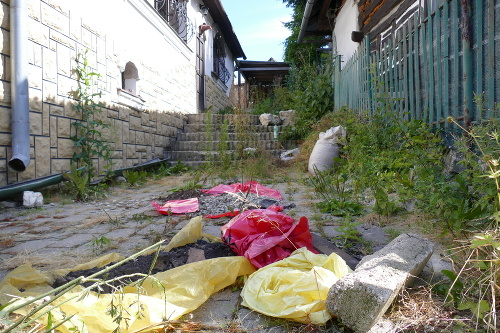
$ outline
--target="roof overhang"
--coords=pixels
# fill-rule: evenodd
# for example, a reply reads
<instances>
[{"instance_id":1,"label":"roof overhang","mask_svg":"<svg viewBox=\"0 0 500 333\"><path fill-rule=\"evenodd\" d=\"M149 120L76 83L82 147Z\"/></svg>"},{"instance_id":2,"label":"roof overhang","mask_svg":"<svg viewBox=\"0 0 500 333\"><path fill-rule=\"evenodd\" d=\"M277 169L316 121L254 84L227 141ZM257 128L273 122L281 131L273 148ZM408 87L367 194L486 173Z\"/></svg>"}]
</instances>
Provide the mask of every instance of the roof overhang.
<instances>
[{"instance_id":1,"label":"roof overhang","mask_svg":"<svg viewBox=\"0 0 500 333\"><path fill-rule=\"evenodd\" d=\"M234 31L230 21L224 9L220 0L203 0L204 4L209 8L209 13L215 22L219 25L220 29L225 41L229 48L234 58L241 58L246 59L246 55L245 55L241 45Z\"/></svg>"},{"instance_id":2,"label":"roof overhang","mask_svg":"<svg viewBox=\"0 0 500 333\"><path fill-rule=\"evenodd\" d=\"M318 38L320 37L331 36L334 26L335 18L340 7L344 1L342 0L308 0L306 4L298 40L299 43L304 42L304 37L316 36L315 42L322 43L326 43L330 40Z\"/></svg>"},{"instance_id":3,"label":"roof overhang","mask_svg":"<svg viewBox=\"0 0 500 333\"><path fill-rule=\"evenodd\" d=\"M272 83L278 78L285 78L289 74L290 68L290 64L286 62L264 61L259 61L240 60L236 61L237 69L244 77L246 80L257 83Z\"/></svg>"}]
</instances>

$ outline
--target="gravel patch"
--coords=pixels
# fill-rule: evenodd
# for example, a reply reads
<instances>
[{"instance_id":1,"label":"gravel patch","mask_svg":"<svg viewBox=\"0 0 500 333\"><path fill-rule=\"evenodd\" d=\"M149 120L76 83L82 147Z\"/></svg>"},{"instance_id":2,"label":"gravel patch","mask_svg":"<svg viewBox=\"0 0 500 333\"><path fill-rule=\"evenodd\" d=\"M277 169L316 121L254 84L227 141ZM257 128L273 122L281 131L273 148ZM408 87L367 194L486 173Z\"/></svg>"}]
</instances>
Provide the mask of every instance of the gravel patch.
<instances>
[{"instance_id":1,"label":"gravel patch","mask_svg":"<svg viewBox=\"0 0 500 333\"><path fill-rule=\"evenodd\" d=\"M236 210L264 208L267 208L272 205L283 205L283 203L275 198L264 196L260 196L250 193L248 194L228 193L212 196L203 196L198 198L200 210L199 211L200 215L209 215L207 214L217 215Z\"/></svg>"}]
</instances>

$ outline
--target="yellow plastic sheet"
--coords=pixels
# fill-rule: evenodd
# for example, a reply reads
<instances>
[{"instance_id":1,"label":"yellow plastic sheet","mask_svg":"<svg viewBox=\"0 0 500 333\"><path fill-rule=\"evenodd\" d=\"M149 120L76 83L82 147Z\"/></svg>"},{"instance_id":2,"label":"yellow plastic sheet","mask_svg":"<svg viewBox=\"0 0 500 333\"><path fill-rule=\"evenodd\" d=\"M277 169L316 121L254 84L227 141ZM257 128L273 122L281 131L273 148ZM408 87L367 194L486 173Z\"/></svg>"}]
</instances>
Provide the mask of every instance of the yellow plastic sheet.
<instances>
[{"instance_id":1,"label":"yellow plastic sheet","mask_svg":"<svg viewBox=\"0 0 500 333\"><path fill-rule=\"evenodd\" d=\"M250 275L256 270L245 257L225 257L206 260L189 264L156 274L146 280L140 288L132 287L125 287L123 293L99 295L93 292L82 294L83 288L77 287L57 300L56 304L61 304L58 308L53 310L51 314L57 322L70 315L75 315L69 322L57 328L63 332L73 332L75 327L82 332L98 333L103 332L111 332L119 326L115 320L119 314L123 318L120 325L122 332L132 332L148 326L160 323L166 320L173 320L194 310L202 304L214 293L234 283L239 275ZM54 276L60 275L65 271L61 271L45 274L35 270L29 263L11 271L0 284L0 294L3 305L11 298L5 294L15 295L23 297L40 295L50 289L50 283ZM168 249L189 243L191 239L195 240L202 236L201 218L194 218L178 234L166 248ZM96 259L91 267L87 264L79 267L88 268L102 266L102 262ZM101 259L105 262L120 257L106 256ZM116 312L114 317L110 315L113 308ZM26 310L18 312L24 314Z\"/></svg>"},{"instance_id":2,"label":"yellow plastic sheet","mask_svg":"<svg viewBox=\"0 0 500 333\"><path fill-rule=\"evenodd\" d=\"M352 271L343 259L334 253L328 256L320 254L315 254L304 248L295 251L287 258L264 267L252 274L246 282L241 294L243 300L242 305L266 315L293 320L305 324L324 324L332 317L326 309L325 302L330 287L339 279Z\"/></svg>"}]
</instances>

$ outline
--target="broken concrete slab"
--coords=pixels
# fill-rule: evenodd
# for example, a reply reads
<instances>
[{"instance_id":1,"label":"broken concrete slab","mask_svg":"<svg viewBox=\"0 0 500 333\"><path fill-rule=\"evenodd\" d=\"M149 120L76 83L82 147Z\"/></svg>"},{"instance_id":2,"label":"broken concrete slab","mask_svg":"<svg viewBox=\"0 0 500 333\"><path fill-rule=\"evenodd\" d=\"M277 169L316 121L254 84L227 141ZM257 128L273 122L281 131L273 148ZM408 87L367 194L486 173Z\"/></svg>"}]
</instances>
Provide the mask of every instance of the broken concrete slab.
<instances>
[{"instance_id":1,"label":"broken concrete slab","mask_svg":"<svg viewBox=\"0 0 500 333\"><path fill-rule=\"evenodd\" d=\"M327 296L326 307L332 315L340 318L343 324L358 332L368 332L373 325L382 317L402 288L411 283L413 277L419 274L432 254L434 246L432 242L415 234L402 234L396 238L385 247L374 254L364 257L357 266L354 272L345 276L332 286Z\"/></svg>"}]
</instances>

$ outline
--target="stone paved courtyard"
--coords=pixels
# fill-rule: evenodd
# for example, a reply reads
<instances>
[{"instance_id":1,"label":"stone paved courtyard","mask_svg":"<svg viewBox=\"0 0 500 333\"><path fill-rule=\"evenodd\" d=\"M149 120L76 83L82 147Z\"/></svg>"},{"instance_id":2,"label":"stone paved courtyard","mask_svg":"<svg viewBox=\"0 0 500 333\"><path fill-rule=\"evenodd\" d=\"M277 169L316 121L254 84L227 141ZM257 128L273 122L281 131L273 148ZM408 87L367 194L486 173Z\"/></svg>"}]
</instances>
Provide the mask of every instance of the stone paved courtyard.
<instances>
[{"instance_id":1,"label":"stone paved courtyard","mask_svg":"<svg viewBox=\"0 0 500 333\"><path fill-rule=\"evenodd\" d=\"M46 199L46 203L40 208L3 208L0 213L0 280L12 269L28 261L43 272L63 268L70 268L108 253L115 252L125 256L131 255L161 239L169 239L189 222L196 214L181 216L167 216L158 214L151 204L152 201L169 194L171 189L184 185L192 178L190 173L151 181L140 187L119 186L111 190L106 198L93 202L73 202L55 197ZM237 322L239 326L256 332L287 332L290 326L274 321L270 321L263 316L239 306L239 293L228 288L214 295L201 307L189 315L187 319L219 327L221 331L231 322ZM328 239L340 233L336 229L339 218L321 213L314 207L314 202L319 200L309 186L297 180L308 176L304 174L296 174L294 179L261 184L281 192L284 205L294 203L295 207L287 209L283 212L296 219L302 216L308 217L311 231ZM357 227L371 244L373 250L379 249L390 240L388 234L380 227L370 224L363 224ZM230 220L226 217L217 219L203 219L203 231L220 238L220 227ZM106 244L102 244L103 238L110 241Z\"/></svg>"}]
</instances>

